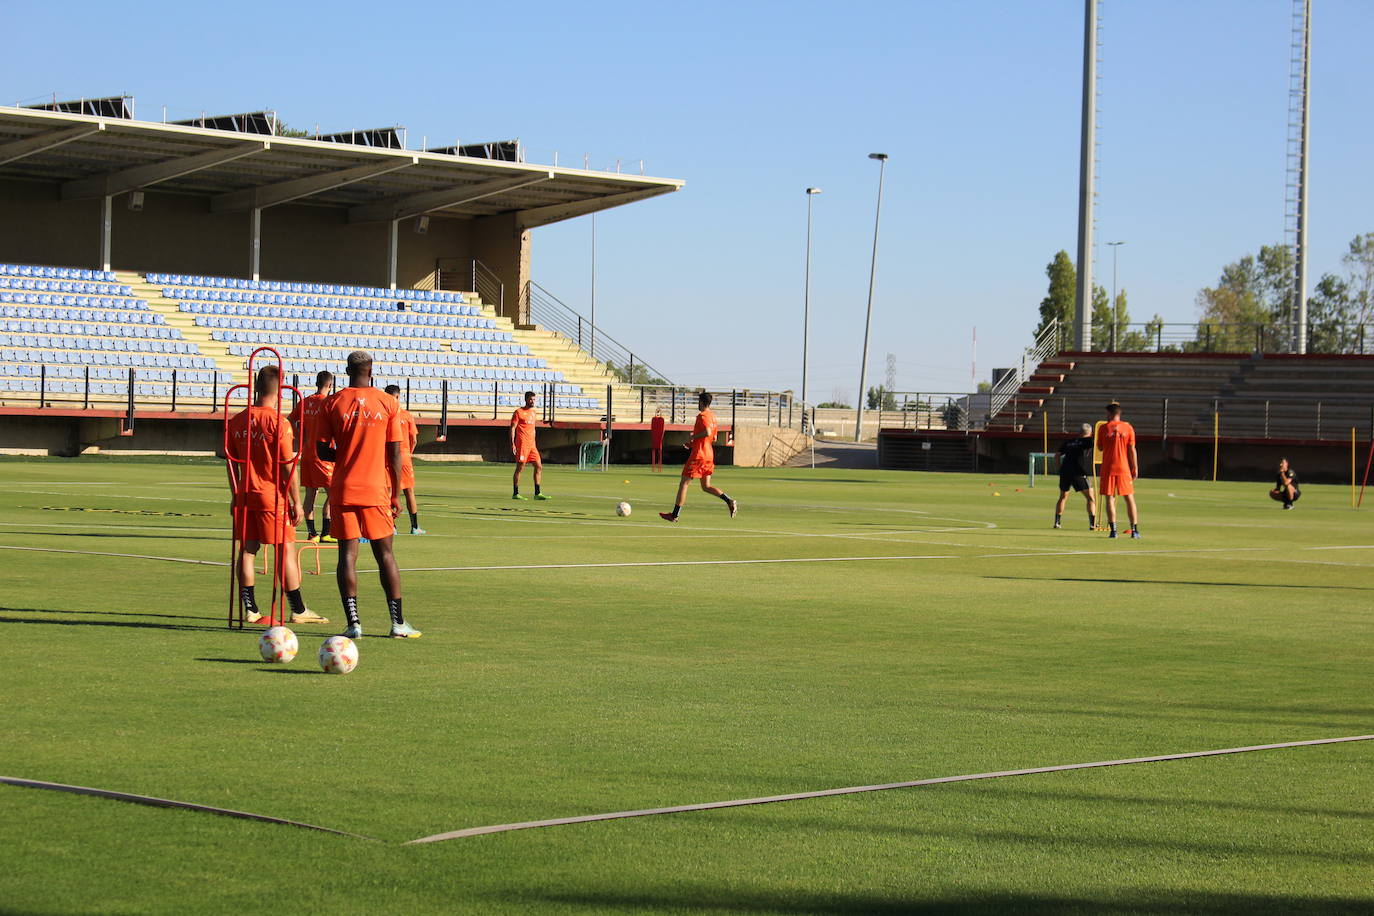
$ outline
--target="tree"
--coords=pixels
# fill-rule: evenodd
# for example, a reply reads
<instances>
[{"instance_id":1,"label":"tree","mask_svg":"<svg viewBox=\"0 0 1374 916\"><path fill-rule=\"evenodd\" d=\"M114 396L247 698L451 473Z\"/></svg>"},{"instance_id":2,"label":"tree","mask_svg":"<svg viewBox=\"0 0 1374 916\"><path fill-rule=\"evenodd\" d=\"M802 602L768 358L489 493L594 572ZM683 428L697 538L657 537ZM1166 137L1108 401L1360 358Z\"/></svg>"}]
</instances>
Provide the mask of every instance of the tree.
<instances>
[{"instance_id":1,"label":"tree","mask_svg":"<svg viewBox=\"0 0 1374 916\"><path fill-rule=\"evenodd\" d=\"M982 394L990 393L992 389L992 384L987 381L978 381L976 389L977 393Z\"/></svg>"},{"instance_id":2,"label":"tree","mask_svg":"<svg viewBox=\"0 0 1374 916\"><path fill-rule=\"evenodd\" d=\"M1319 279L1308 300L1308 352L1321 353L1336 353L1358 348L1357 331L1358 306L1351 294L1351 286L1347 281L1331 273L1326 273Z\"/></svg>"},{"instance_id":3,"label":"tree","mask_svg":"<svg viewBox=\"0 0 1374 916\"><path fill-rule=\"evenodd\" d=\"M897 406L894 394L883 386L868 388L866 399L868 410L896 410Z\"/></svg>"},{"instance_id":4,"label":"tree","mask_svg":"<svg viewBox=\"0 0 1374 916\"><path fill-rule=\"evenodd\" d=\"M1216 351L1243 351L1266 345L1271 346L1284 339L1289 325L1294 257L1287 245L1261 246L1258 256L1248 254L1223 268L1216 286L1203 288L1197 295L1197 304L1202 314L1193 348Z\"/></svg>"},{"instance_id":5,"label":"tree","mask_svg":"<svg viewBox=\"0 0 1374 916\"><path fill-rule=\"evenodd\" d=\"M817 408L822 409L839 409L848 410L852 409L851 405L840 401L828 401L816 405Z\"/></svg>"},{"instance_id":6,"label":"tree","mask_svg":"<svg viewBox=\"0 0 1374 916\"><path fill-rule=\"evenodd\" d=\"M667 386L671 384L667 380L651 374L643 364L628 364L623 367L618 367L612 361L606 360L606 369L620 381L627 384L657 386Z\"/></svg>"},{"instance_id":7,"label":"tree","mask_svg":"<svg viewBox=\"0 0 1374 916\"><path fill-rule=\"evenodd\" d=\"M1054 321L1058 320L1061 327L1061 348L1067 339L1068 329L1072 327L1076 297L1076 269L1067 251L1061 249L1046 267L1046 274L1049 280L1047 294L1039 305L1040 320L1035 331L1035 339Z\"/></svg>"},{"instance_id":8,"label":"tree","mask_svg":"<svg viewBox=\"0 0 1374 916\"><path fill-rule=\"evenodd\" d=\"M300 129L292 128L283 121L277 119L275 126L275 135L278 136L292 138L310 138L312 135L309 131Z\"/></svg>"},{"instance_id":9,"label":"tree","mask_svg":"<svg viewBox=\"0 0 1374 916\"><path fill-rule=\"evenodd\" d=\"M1356 236L1350 243L1343 262L1347 269L1350 294L1354 310L1354 320L1359 324L1367 324L1374 316L1374 232Z\"/></svg>"}]
</instances>

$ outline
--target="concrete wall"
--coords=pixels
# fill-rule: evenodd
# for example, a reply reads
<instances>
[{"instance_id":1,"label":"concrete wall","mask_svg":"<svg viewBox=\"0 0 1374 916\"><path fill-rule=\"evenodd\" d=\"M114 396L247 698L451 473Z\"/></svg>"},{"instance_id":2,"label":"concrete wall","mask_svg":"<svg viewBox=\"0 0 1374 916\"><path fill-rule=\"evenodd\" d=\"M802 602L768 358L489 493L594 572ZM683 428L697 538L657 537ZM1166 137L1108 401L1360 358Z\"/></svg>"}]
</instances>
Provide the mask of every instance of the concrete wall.
<instances>
[{"instance_id":1,"label":"concrete wall","mask_svg":"<svg viewBox=\"0 0 1374 916\"><path fill-rule=\"evenodd\" d=\"M114 198L111 260L115 269L245 277L249 270L249 213L210 213L209 197L159 193L148 190L142 212L128 211L126 194ZM265 279L386 286L389 223L348 224L344 208L287 204L265 209L262 216L261 276ZM0 261L98 268L100 264L100 200L60 201L58 183L0 180ZM414 233L415 219L401 221L398 236L398 285L414 286L432 274L438 258L455 258L465 262L476 256L504 277L510 302L529 274L529 234L516 232L513 215L463 221L435 216L425 236Z\"/></svg>"},{"instance_id":2,"label":"concrete wall","mask_svg":"<svg viewBox=\"0 0 1374 916\"><path fill-rule=\"evenodd\" d=\"M529 280L531 252L530 233L519 229L513 213L475 219L471 224L471 254L499 277L504 286L504 303L488 303L516 324L524 325L530 323L524 308L524 298L521 294Z\"/></svg>"}]
</instances>

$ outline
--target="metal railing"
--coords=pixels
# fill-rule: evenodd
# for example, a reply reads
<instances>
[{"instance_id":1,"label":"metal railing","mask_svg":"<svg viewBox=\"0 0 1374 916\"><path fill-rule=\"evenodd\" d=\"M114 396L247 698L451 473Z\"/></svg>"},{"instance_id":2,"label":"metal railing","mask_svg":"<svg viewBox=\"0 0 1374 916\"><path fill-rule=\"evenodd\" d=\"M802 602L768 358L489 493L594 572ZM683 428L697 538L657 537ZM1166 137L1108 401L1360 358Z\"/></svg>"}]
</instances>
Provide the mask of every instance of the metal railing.
<instances>
[{"instance_id":1,"label":"metal railing","mask_svg":"<svg viewBox=\"0 0 1374 916\"><path fill-rule=\"evenodd\" d=\"M1293 330L1286 322L1250 323L1232 323L1213 321L1194 322L1158 322L1119 324L1095 324L1092 329L1092 347L1094 351L1121 352L1223 353L1287 353L1292 351ZM1312 322L1308 331L1308 354L1374 354L1374 329L1364 323ZM1060 324L1058 350L1072 350L1071 328Z\"/></svg>"},{"instance_id":2,"label":"metal railing","mask_svg":"<svg viewBox=\"0 0 1374 916\"><path fill-rule=\"evenodd\" d=\"M990 392L991 397L989 411L992 416L998 413L1016 394L1024 383L1040 364L1062 350L1062 326L1058 319L1052 319L1038 335L1034 344L1026 349L1021 356L1019 365L1013 367L994 383Z\"/></svg>"},{"instance_id":3,"label":"metal railing","mask_svg":"<svg viewBox=\"0 0 1374 916\"><path fill-rule=\"evenodd\" d=\"M530 323L555 332L567 338L594 359L605 364L608 370L624 383L648 383L652 378L656 384L671 383L664 373L647 363L629 348L584 317L538 283L529 280L523 292L523 312Z\"/></svg>"},{"instance_id":4,"label":"metal railing","mask_svg":"<svg viewBox=\"0 0 1374 916\"><path fill-rule=\"evenodd\" d=\"M713 396L711 408L720 423L733 427L738 424L758 425L806 432L814 428L814 406L804 404L789 391L762 391L746 389L695 388L670 385L639 384L630 386L635 393L629 404L617 403L618 422L650 422L654 416L662 416L668 424L692 423L697 411L698 395L705 390Z\"/></svg>"}]
</instances>

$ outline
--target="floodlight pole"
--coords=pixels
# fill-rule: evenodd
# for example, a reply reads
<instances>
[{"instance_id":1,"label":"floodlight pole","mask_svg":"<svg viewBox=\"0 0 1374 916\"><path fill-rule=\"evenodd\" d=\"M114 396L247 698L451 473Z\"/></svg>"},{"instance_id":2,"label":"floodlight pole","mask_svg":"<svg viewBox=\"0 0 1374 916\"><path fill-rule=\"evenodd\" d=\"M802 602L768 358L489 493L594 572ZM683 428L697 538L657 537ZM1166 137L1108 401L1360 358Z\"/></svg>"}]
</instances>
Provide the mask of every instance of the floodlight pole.
<instances>
[{"instance_id":1,"label":"floodlight pole","mask_svg":"<svg viewBox=\"0 0 1374 916\"><path fill-rule=\"evenodd\" d=\"M804 292L803 337L801 395L803 406L807 403L808 365L809 345L809 307L812 242L812 202L815 195L822 193L820 188L806 188L807 210L807 223Z\"/></svg>"},{"instance_id":2,"label":"floodlight pole","mask_svg":"<svg viewBox=\"0 0 1374 916\"><path fill-rule=\"evenodd\" d=\"M858 397L856 404L856 427L855 442L862 442L862 434L866 377L866 367L869 349L873 302L876 274L876 262L878 249L882 196L886 162L889 157L884 153L870 153L869 158L880 162L880 170L875 217L875 222L870 270L870 277L860 373Z\"/></svg>"},{"instance_id":3,"label":"floodlight pole","mask_svg":"<svg viewBox=\"0 0 1374 916\"><path fill-rule=\"evenodd\" d=\"M1093 292L1092 261L1094 166L1095 153L1097 0L1085 0L1080 163L1079 211L1077 258L1077 280L1074 331L1075 350L1085 352L1092 350L1092 300Z\"/></svg>"},{"instance_id":4,"label":"floodlight pole","mask_svg":"<svg viewBox=\"0 0 1374 916\"><path fill-rule=\"evenodd\" d=\"M1118 285L1117 281L1118 273L1118 247L1126 243L1123 241L1114 241L1105 243L1112 248L1112 263L1113 269L1112 278L1113 282L1112 291L1112 297L1110 309L1111 320L1114 328L1116 320L1116 311L1118 299ZM1115 334L1113 334L1110 339L1115 343Z\"/></svg>"}]
</instances>

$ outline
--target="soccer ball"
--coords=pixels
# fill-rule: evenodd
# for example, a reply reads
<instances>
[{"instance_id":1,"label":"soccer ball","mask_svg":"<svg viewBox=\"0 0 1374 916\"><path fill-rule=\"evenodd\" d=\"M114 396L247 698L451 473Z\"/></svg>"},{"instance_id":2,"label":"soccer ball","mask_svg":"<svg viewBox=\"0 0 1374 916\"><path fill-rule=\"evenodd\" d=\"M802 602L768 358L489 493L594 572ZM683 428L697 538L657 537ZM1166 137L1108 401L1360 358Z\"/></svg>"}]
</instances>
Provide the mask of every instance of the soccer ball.
<instances>
[{"instance_id":1,"label":"soccer ball","mask_svg":"<svg viewBox=\"0 0 1374 916\"><path fill-rule=\"evenodd\" d=\"M616 512L619 517L627 517L631 515L632 511L631 505L628 502L622 501L616 505Z\"/></svg>"},{"instance_id":2,"label":"soccer ball","mask_svg":"<svg viewBox=\"0 0 1374 916\"><path fill-rule=\"evenodd\" d=\"M325 640L319 649L318 658L320 666L325 673L345 674L350 672L356 667L359 656L357 647L353 640L341 635L335 635Z\"/></svg>"},{"instance_id":3,"label":"soccer ball","mask_svg":"<svg viewBox=\"0 0 1374 916\"><path fill-rule=\"evenodd\" d=\"M271 663L289 663L295 658L298 652L298 641L296 635L289 629L283 626L273 626L264 631L259 638L259 650L264 661Z\"/></svg>"}]
</instances>

